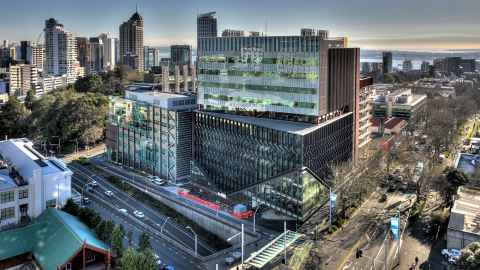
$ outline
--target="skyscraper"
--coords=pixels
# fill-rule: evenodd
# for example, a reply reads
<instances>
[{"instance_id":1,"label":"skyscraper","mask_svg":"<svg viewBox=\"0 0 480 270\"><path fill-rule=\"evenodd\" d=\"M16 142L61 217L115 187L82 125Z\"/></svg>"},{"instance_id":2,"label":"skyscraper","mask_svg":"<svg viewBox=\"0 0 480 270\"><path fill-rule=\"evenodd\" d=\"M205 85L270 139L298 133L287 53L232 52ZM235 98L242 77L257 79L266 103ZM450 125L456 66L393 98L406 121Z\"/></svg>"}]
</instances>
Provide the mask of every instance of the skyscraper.
<instances>
[{"instance_id":1,"label":"skyscraper","mask_svg":"<svg viewBox=\"0 0 480 270\"><path fill-rule=\"evenodd\" d=\"M77 70L78 65L76 47L76 41L72 33L65 31L63 25L53 18L51 18L45 21L45 26L44 30L45 38L45 59L44 68L45 74L54 75L67 75L69 82L73 82L78 77Z\"/></svg>"},{"instance_id":2,"label":"skyscraper","mask_svg":"<svg viewBox=\"0 0 480 270\"><path fill-rule=\"evenodd\" d=\"M30 41L21 41L20 44L20 55L18 60L22 60L24 63L25 64L32 64L33 60L33 49Z\"/></svg>"},{"instance_id":3,"label":"skyscraper","mask_svg":"<svg viewBox=\"0 0 480 270\"><path fill-rule=\"evenodd\" d=\"M160 58L160 52L158 48L151 47L147 46L144 46L144 54L145 68L146 72L147 70L151 70L152 67L159 66Z\"/></svg>"},{"instance_id":4,"label":"skyscraper","mask_svg":"<svg viewBox=\"0 0 480 270\"><path fill-rule=\"evenodd\" d=\"M103 62L103 69L106 70L112 70L115 68L116 62L116 50L115 39L111 37L108 33L103 33L99 35L99 37L103 44L104 51L103 52L104 61Z\"/></svg>"},{"instance_id":5,"label":"skyscraper","mask_svg":"<svg viewBox=\"0 0 480 270\"><path fill-rule=\"evenodd\" d=\"M392 52L384 52L382 53L383 59L383 73L390 73L392 72L393 64L393 59Z\"/></svg>"},{"instance_id":6,"label":"skyscraper","mask_svg":"<svg viewBox=\"0 0 480 270\"><path fill-rule=\"evenodd\" d=\"M174 65L186 65L190 66L191 64L192 58L191 47L188 45L173 45L170 47L171 53L171 63Z\"/></svg>"},{"instance_id":7,"label":"skyscraper","mask_svg":"<svg viewBox=\"0 0 480 270\"><path fill-rule=\"evenodd\" d=\"M197 48L198 46L198 41L200 38L209 37L217 37L217 19L213 16L217 13L215 12L208 12L210 13L199 14L197 17Z\"/></svg>"},{"instance_id":8,"label":"skyscraper","mask_svg":"<svg viewBox=\"0 0 480 270\"><path fill-rule=\"evenodd\" d=\"M403 61L402 69L404 72L408 72L413 70L413 65L411 60L406 59L406 60Z\"/></svg>"},{"instance_id":9,"label":"skyscraper","mask_svg":"<svg viewBox=\"0 0 480 270\"><path fill-rule=\"evenodd\" d=\"M144 42L143 38L144 30L144 24L143 19L138 12L135 12L130 18L129 20L121 24L119 28L120 37L119 46L120 52L121 64L126 65L140 72L144 72Z\"/></svg>"},{"instance_id":10,"label":"skyscraper","mask_svg":"<svg viewBox=\"0 0 480 270\"><path fill-rule=\"evenodd\" d=\"M45 49L44 45L40 44L34 44L32 51L33 56L32 57L33 62L32 64L36 66L38 69L43 71L44 65L44 61Z\"/></svg>"},{"instance_id":11,"label":"skyscraper","mask_svg":"<svg viewBox=\"0 0 480 270\"><path fill-rule=\"evenodd\" d=\"M89 59L89 42L88 38L84 37L76 37L77 49L77 58L81 67L83 67L87 68L89 64L90 60Z\"/></svg>"},{"instance_id":12,"label":"skyscraper","mask_svg":"<svg viewBox=\"0 0 480 270\"><path fill-rule=\"evenodd\" d=\"M91 37L89 40L89 56L90 62L88 66L88 71L86 71L90 74L95 74L103 70L104 64L104 45L101 39L97 37Z\"/></svg>"}]
</instances>

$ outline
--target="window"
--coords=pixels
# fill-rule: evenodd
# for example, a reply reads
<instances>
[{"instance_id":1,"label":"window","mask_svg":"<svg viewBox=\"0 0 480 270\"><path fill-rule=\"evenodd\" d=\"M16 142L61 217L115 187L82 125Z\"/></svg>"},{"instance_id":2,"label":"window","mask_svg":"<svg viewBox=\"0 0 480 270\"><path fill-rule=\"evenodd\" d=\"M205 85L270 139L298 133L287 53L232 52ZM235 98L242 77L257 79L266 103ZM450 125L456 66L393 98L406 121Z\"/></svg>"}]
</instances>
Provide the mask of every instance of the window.
<instances>
[{"instance_id":1,"label":"window","mask_svg":"<svg viewBox=\"0 0 480 270\"><path fill-rule=\"evenodd\" d=\"M14 191L8 191L6 192L2 192L0 195L0 203L6 203L14 201Z\"/></svg>"},{"instance_id":2,"label":"window","mask_svg":"<svg viewBox=\"0 0 480 270\"><path fill-rule=\"evenodd\" d=\"M24 199L28 198L28 189L23 189L25 190L19 190L18 198L20 199Z\"/></svg>"},{"instance_id":3,"label":"window","mask_svg":"<svg viewBox=\"0 0 480 270\"><path fill-rule=\"evenodd\" d=\"M54 199L46 201L46 206L47 208L52 207L56 207L56 199Z\"/></svg>"},{"instance_id":4,"label":"window","mask_svg":"<svg viewBox=\"0 0 480 270\"><path fill-rule=\"evenodd\" d=\"M15 216L15 209L14 207L11 207L7 208L1 209L0 214L0 220L4 220L14 218Z\"/></svg>"}]
</instances>

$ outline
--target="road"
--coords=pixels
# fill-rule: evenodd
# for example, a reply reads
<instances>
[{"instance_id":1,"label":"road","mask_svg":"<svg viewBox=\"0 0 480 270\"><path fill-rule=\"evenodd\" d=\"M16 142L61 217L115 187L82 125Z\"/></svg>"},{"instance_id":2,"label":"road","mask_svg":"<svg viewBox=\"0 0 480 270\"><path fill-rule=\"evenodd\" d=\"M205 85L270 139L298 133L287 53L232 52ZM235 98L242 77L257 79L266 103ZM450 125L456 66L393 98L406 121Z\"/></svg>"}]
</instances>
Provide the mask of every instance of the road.
<instances>
[{"instance_id":1,"label":"road","mask_svg":"<svg viewBox=\"0 0 480 270\"><path fill-rule=\"evenodd\" d=\"M97 181L99 185L97 193L103 193L108 190L112 191L115 194L111 197L108 197L110 203L114 203L117 209L122 208L126 209L131 215L135 209L141 211L145 214L144 222L159 232L161 231L168 236L192 251L194 250L194 235L187 229L182 227L170 218L169 218L166 224L166 216L154 210L133 198L121 190L117 188L101 177L95 174L86 168L81 166L70 164L69 168L77 174L83 176L83 179ZM206 244L199 237L198 246L198 253L203 256L212 254L214 250ZM87 184L84 180L81 184Z\"/></svg>"},{"instance_id":2,"label":"road","mask_svg":"<svg viewBox=\"0 0 480 270\"><path fill-rule=\"evenodd\" d=\"M216 211L205 206L193 202L177 195L167 188L161 187L153 183L145 177L130 172L117 166L108 163L97 157L89 159L99 168L110 174L119 178L128 183L133 187L143 191L146 190L151 194L158 198L166 198L183 203L195 208L197 211L216 219L220 218L224 221L236 226L239 228L244 223L246 233L252 234L253 230L253 223L248 220L241 220L234 217L229 213L221 210L220 211ZM257 232L264 236L271 238L275 235L275 233L259 226L256 227Z\"/></svg>"},{"instance_id":3,"label":"road","mask_svg":"<svg viewBox=\"0 0 480 270\"><path fill-rule=\"evenodd\" d=\"M154 250L159 256L162 261L175 267L175 269L205 269L197 258L184 250L192 248L172 244L171 240L167 241L160 231L160 226L156 226L155 217L150 218L149 211L131 202L116 198L119 193L108 187L97 179L99 185L93 193L86 193L92 202L89 206L96 210L105 219L111 219L117 224L122 224L126 231L131 230L134 235L133 239L137 239L139 234L146 232L151 236L151 243ZM79 191L80 193L86 182L91 180L77 171L72 178L72 187ZM144 212L146 217L140 220L132 215L134 209L138 209ZM103 193L108 189L113 191L116 196L109 197ZM121 208L127 209L128 213L124 214L117 210ZM173 237L174 234L166 230L165 231L167 237Z\"/></svg>"}]
</instances>

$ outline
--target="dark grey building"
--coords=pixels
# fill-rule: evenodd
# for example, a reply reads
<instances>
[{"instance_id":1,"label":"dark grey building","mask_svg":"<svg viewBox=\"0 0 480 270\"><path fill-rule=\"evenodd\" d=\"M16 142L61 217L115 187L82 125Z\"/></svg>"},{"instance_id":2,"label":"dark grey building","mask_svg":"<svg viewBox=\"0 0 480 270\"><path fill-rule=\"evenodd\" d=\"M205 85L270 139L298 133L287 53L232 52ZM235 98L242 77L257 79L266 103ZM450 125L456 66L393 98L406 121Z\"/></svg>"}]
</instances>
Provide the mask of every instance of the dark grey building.
<instances>
[{"instance_id":1,"label":"dark grey building","mask_svg":"<svg viewBox=\"0 0 480 270\"><path fill-rule=\"evenodd\" d=\"M129 20L121 24L119 28L119 43L120 63L128 66L140 72L144 72L144 24L143 17L136 11L130 18Z\"/></svg>"},{"instance_id":2,"label":"dark grey building","mask_svg":"<svg viewBox=\"0 0 480 270\"><path fill-rule=\"evenodd\" d=\"M197 17L197 47L198 45L198 41L200 38L209 37L216 37L217 35L217 20L214 15L217 13L215 12L208 12L210 13L199 14Z\"/></svg>"},{"instance_id":3,"label":"dark grey building","mask_svg":"<svg viewBox=\"0 0 480 270\"><path fill-rule=\"evenodd\" d=\"M191 47L188 45L173 45L170 47L171 53L171 63L174 65L179 65L181 66L186 65L191 66L192 56Z\"/></svg>"},{"instance_id":4,"label":"dark grey building","mask_svg":"<svg viewBox=\"0 0 480 270\"><path fill-rule=\"evenodd\" d=\"M197 112L194 117L193 124L194 135L193 154L194 158L192 174L193 179L202 186L225 193L229 198L252 206L265 205L299 221L303 221L328 200L328 183L324 180L331 164L351 159L353 148L353 112L333 117L319 125L289 121L267 119L263 118L206 112Z\"/></svg>"},{"instance_id":5,"label":"dark grey building","mask_svg":"<svg viewBox=\"0 0 480 270\"><path fill-rule=\"evenodd\" d=\"M391 73L393 70L393 57L392 52L384 52L382 53L383 61L383 73Z\"/></svg>"}]
</instances>

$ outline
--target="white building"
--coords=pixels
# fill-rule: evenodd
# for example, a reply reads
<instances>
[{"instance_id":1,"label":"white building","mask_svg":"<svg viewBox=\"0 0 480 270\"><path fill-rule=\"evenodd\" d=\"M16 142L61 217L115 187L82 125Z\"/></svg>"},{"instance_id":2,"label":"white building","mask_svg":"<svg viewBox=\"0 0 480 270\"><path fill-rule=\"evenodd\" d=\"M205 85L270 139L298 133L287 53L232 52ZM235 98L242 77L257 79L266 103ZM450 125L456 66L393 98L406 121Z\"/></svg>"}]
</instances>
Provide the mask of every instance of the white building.
<instances>
[{"instance_id":1,"label":"white building","mask_svg":"<svg viewBox=\"0 0 480 270\"><path fill-rule=\"evenodd\" d=\"M55 158L46 158L33 149L33 143L26 139L13 139L0 142L0 165L2 165L2 169L0 169L0 227L15 224L26 218L34 218L38 216L48 207L62 207L71 196L71 177L73 173L69 170L63 162Z\"/></svg>"},{"instance_id":2,"label":"white building","mask_svg":"<svg viewBox=\"0 0 480 270\"><path fill-rule=\"evenodd\" d=\"M41 95L45 93L47 93L53 90L67 86L67 75L59 76L45 75L41 80L41 85L42 87L41 92L37 91L36 95Z\"/></svg>"},{"instance_id":3,"label":"white building","mask_svg":"<svg viewBox=\"0 0 480 270\"><path fill-rule=\"evenodd\" d=\"M16 65L10 67L10 95L14 95L18 97L26 96L27 92L30 90L37 90L38 82L38 70L36 66L32 65L24 64Z\"/></svg>"},{"instance_id":4,"label":"white building","mask_svg":"<svg viewBox=\"0 0 480 270\"><path fill-rule=\"evenodd\" d=\"M111 37L108 33L101 33L98 38L102 40L104 52L103 53L104 60L103 61L103 69L106 70L114 70L116 62L117 62L116 55L117 55L116 50L115 39Z\"/></svg>"},{"instance_id":5,"label":"white building","mask_svg":"<svg viewBox=\"0 0 480 270\"><path fill-rule=\"evenodd\" d=\"M54 18L51 18L45 22L45 27L44 31L45 35L45 50L44 73L57 76L66 74L68 83L73 83L79 75L78 70L79 64L77 58L76 40L72 33L64 30L63 25L57 22Z\"/></svg>"}]
</instances>

